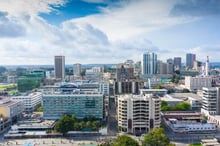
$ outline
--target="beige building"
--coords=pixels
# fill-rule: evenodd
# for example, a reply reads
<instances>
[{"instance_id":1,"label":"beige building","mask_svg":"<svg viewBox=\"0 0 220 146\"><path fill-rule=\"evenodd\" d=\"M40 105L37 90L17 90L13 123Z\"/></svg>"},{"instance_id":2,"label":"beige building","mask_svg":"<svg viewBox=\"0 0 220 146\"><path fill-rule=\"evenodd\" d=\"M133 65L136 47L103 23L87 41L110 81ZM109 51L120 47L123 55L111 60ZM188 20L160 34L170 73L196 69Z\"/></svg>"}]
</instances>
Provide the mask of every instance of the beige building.
<instances>
[{"instance_id":1,"label":"beige building","mask_svg":"<svg viewBox=\"0 0 220 146\"><path fill-rule=\"evenodd\" d=\"M195 90L202 90L203 87L207 87L208 88L212 86L212 78L210 77L199 76L195 77L188 76L186 77L185 78L185 87L190 90L192 91Z\"/></svg>"},{"instance_id":2,"label":"beige building","mask_svg":"<svg viewBox=\"0 0 220 146\"><path fill-rule=\"evenodd\" d=\"M0 97L0 114L4 116L5 117L13 118L17 116L23 112L24 110L24 105L22 101L14 101L12 100L8 97Z\"/></svg>"},{"instance_id":3,"label":"beige building","mask_svg":"<svg viewBox=\"0 0 220 146\"><path fill-rule=\"evenodd\" d=\"M160 100L158 97L154 96L151 94L142 95L138 95L126 94L127 95L122 95L118 97L118 103L117 101L118 106L117 110L118 118L118 125L120 129L124 132L136 134L136 135L145 134L153 128L155 127L159 127L161 122L160 113L161 109L160 108L161 105Z\"/></svg>"}]
</instances>

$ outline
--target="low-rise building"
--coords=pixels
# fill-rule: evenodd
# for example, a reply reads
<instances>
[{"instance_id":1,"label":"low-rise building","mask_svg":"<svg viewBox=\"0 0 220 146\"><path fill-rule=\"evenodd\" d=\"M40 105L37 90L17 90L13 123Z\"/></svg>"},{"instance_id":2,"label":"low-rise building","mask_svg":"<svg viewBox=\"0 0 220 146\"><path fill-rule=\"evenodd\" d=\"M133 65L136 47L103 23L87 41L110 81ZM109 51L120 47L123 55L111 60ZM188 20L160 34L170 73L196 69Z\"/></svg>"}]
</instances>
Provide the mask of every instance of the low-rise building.
<instances>
[{"instance_id":1,"label":"low-rise building","mask_svg":"<svg viewBox=\"0 0 220 146\"><path fill-rule=\"evenodd\" d=\"M211 77L201 76L192 77L190 76L186 76L185 79L185 87L190 90L193 91L201 90L203 87L207 87L208 88L212 87L212 79Z\"/></svg>"},{"instance_id":2,"label":"low-rise building","mask_svg":"<svg viewBox=\"0 0 220 146\"><path fill-rule=\"evenodd\" d=\"M12 100L8 97L0 97L0 114L5 117L13 119L20 115L24 110L24 105L22 101L14 101Z\"/></svg>"},{"instance_id":3,"label":"low-rise building","mask_svg":"<svg viewBox=\"0 0 220 146\"><path fill-rule=\"evenodd\" d=\"M95 90L79 90L74 90L71 92L64 92L59 88L55 88L44 92L42 96L43 106L44 109L43 114L44 119L58 119L65 114L72 115L76 116L78 119L82 119L86 117L93 117L99 119L103 119L104 117L104 96L102 93L98 92Z\"/></svg>"},{"instance_id":4,"label":"low-rise building","mask_svg":"<svg viewBox=\"0 0 220 146\"><path fill-rule=\"evenodd\" d=\"M23 95L16 96L12 96L12 100L17 101L23 101L24 105L24 111L28 113L30 113L34 111L35 109L36 111L36 108L40 106L42 97L42 93L40 92L34 92L30 93L26 93Z\"/></svg>"}]
</instances>

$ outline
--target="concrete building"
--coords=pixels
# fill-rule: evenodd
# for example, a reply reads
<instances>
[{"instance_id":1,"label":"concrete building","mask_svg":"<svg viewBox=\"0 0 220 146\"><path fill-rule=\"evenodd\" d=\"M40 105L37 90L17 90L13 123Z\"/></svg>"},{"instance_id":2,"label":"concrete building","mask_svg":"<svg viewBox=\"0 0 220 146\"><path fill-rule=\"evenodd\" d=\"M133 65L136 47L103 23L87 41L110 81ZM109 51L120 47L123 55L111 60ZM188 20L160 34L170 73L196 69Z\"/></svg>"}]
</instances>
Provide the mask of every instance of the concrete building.
<instances>
[{"instance_id":1,"label":"concrete building","mask_svg":"<svg viewBox=\"0 0 220 146\"><path fill-rule=\"evenodd\" d=\"M187 53L186 56L186 67L191 68L193 67L193 64L196 59L196 55L191 53Z\"/></svg>"},{"instance_id":2,"label":"concrete building","mask_svg":"<svg viewBox=\"0 0 220 146\"><path fill-rule=\"evenodd\" d=\"M134 78L134 66L133 64L129 64L121 63L122 64L118 64L116 68L116 80L119 81L127 81Z\"/></svg>"},{"instance_id":3,"label":"concrete building","mask_svg":"<svg viewBox=\"0 0 220 146\"><path fill-rule=\"evenodd\" d=\"M140 89L140 94L151 94L161 96L161 97L167 94L167 89Z\"/></svg>"},{"instance_id":4,"label":"concrete building","mask_svg":"<svg viewBox=\"0 0 220 146\"><path fill-rule=\"evenodd\" d=\"M24 110L24 105L22 101L14 101L12 100L8 97L0 97L0 115L13 119L19 116Z\"/></svg>"},{"instance_id":5,"label":"concrete building","mask_svg":"<svg viewBox=\"0 0 220 146\"><path fill-rule=\"evenodd\" d=\"M55 61L54 59L55 63L55 67L54 65L55 73L55 78L57 79L61 79L62 81L65 77L65 56L55 56Z\"/></svg>"},{"instance_id":6,"label":"concrete building","mask_svg":"<svg viewBox=\"0 0 220 146\"><path fill-rule=\"evenodd\" d=\"M190 90L192 91L197 90L202 90L203 87L207 87L208 88L212 87L212 78L210 77L196 76L197 77L186 76L185 79L185 87Z\"/></svg>"},{"instance_id":7,"label":"concrete building","mask_svg":"<svg viewBox=\"0 0 220 146\"><path fill-rule=\"evenodd\" d=\"M45 90L42 96L43 105L44 109L43 114L44 119L58 119L65 114L71 115L75 115L78 119L82 119L86 117L94 117L99 119L103 119L104 115L104 95L94 90L74 90L71 92L65 92L65 90L61 90L60 88L52 88L54 89L49 89Z\"/></svg>"},{"instance_id":8,"label":"concrete building","mask_svg":"<svg viewBox=\"0 0 220 146\"><path fill-rule=\"evenodd\" d=\"M205 69L205 75L208 76L209 74L209 57L207 56L206 64Z\"/></svg>"},{"instance_id":9,"label":"concrete building","mask_svg":"<svg viewBox=\"0 0 220 146\"><path fill-rule=\"evenodd\" d=\"M81 76L81 64L77 63L73 65L73 72L74 76Z\"/></svg>"},{"instance_id":10,"label":"concrete building","mask_svg":"<svg viewBox=\"0 0 220 146\"><path fill-rule=\"evenodd\" d=\"M176 70L180 70L182 65L181 66L182 61L181 63L181 57L174 57L174 69Z\"/></svg>"},{"instance_id":11,"label":"concrete building","mask_svg":"<svg viewBox=\"0 0 220 146\"><path fill-rule=\"evenodd\" d=\"M202 62L200 61L195 60L193 64L193 69L198 71L202 71Z\"/></svg>"},{"instance_id":12,"label":"concrete building","mask_svg":"<svg viewBox=\"0 0 220 146\"><path fill-rule=\"evenodd\" d=\"M203 102L201 112L202 113L207 116L210 115L219 115L220 113L220 92L219 88L215 87L211 87L213 88L203 88Z\"/></svg>"},{"instance_id":13,"label":"concrete building","mask_svg":"<svg viewBox=\"0 0 220 146\"><path fill-rule=\"evenodd\" d=\"M160 127L161 120L160 115L160 106L161 106L159 98L151 94L143 95L137 95L125 94L127 95L122 95L118 97L117 101L118 107L117 106L118 121L118 125L120 129L121 130L128 133L137 134L135 135L145 134L152 129L156 127Z\"/></svg>"},{"instance_id":14,"label":"concrete building","mask_svg":"<svg viewBox=\"0 0 220 146\"><path fill-rule=\"evenodd\" d=\"M173 64L171 63L165 63L161 61L158 61L157 64L157 74L172 74L173 72Z\"/></svg>"},{"instance_id":15,"label":"concrete building","mask_svg":"<svg viewBox=\"0 0 220 146\"><path fill-rule=\"evenodd\" d=\"M29 94L27 93L23 95L15 96L10 97L13 99L11 100L19 101L23 101L24 105L24 111L28 113L32 113L35 110L41 105L42 93L40 92L34 92L30 93Z\"/></svg>"},{"instance_id":16,"label":"concrete building","mask_svg":"<svg viewBox=\"0 0 220 146\"><path fill-rule=\"evenodd\" d=\"M12 121L11 122L11 118L7 118L2 115L0 115L0 134L4 133L6 130L10 129Z\"/></svg>"},{"instance_id":17,"label":"concrete building","mask_svg":"<svg viewBox=\"0 0 220 146\"><path fill-rule=\"evenodd\" d=\"M144 53L142 56L142 75L152 75L157 73L157 55L154 53Z\"/></svg>"},{"instance_id":18,"label":"concrete building","mask_svg":"<svg viewBox=\"0 0 220 146\"><path fill-rule=\"evenodd\" d=\"M178 133L212 133L216 132L217 128L216 130L216 125L213 123L203 123L194 121L184 120L186 121L180 120L182 121L175 119L169 119L169 124L168 124L170 128L171 128L173 132Z\"/></svg>"}]
</instances>

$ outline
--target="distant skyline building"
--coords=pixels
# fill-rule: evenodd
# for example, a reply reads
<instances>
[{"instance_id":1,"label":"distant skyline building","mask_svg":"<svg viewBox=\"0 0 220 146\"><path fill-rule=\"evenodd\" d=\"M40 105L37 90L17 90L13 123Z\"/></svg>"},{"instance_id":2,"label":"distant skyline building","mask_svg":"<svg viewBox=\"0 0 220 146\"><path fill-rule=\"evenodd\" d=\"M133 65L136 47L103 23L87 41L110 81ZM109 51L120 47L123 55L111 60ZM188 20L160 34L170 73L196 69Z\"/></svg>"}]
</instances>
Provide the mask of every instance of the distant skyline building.
<instances>
[{"instance_id":1,"label":"distant skyline building","mask_svg":"<svg viewBox=\"0 0 220 146\"><path fill-rule=\"evenodd\" d=\"M181 68L181 62L182 64L181 59L181 57L174 57L174 69L176 70L180 70Z\"/></svg>"},{"instance_id":2,"label":"distant skyline building","mask_svg":"<svg viewBox=\"0 0 220 146\"><path fill-rule=\"evenodd\" d=\"M205 69L206 70L205 75L208 76L209 74L209 56L207 56L206 64Z\"/></svg>"},{"instance_id":3,"label":"distant skyline building","mask_svg":"<svg viewBox=\"0 0 220 146\"><path fill-rule=\"evenodd\" d=\"M157 73L157 55L155 53L151 52L152 53L144 53L142 56L142 74L145 75L152 75Z\"/></svg>"},{"instance_id":4,"label":"distant skyline building","mask_svg":"<svg viewBox=\"0 0 220 146\"><path fill-rule=\"evenodd\" d=\"M73 65L73 72L74 76L80 76L81 74L81 64L79 63L77 63Z\"/></svg>"},{"instance_id":5,"label":"distant skyline building","mask_svg":"<svg viewBox=\"0 0 220 146\"><path fill-rule=\"evenodd\" d=\"M55 62L55 67L54 65L55 73L55 78L58 79L64 79L65 77L65 56L55 56L54 60Z\"/></svg>"},{"instance_id":6,"label":"distant skyline building","mask_svg":"<svg viewBox=\"0 0 220 146\"><path fill-rule=\"evenodd\" d=\"M134 66L133 64L129 64L121 63L122 64L118 64L116 68L116 80L119 81L127 81L134 78Z\"/></svg>"},{"instance_id":7,"label":"distant skyline building","mask_svg":"<svg viewBox=\"0 0 220 146\"><path fill-rule=\"evenodd\" d=\"M193 64L196 59L196 55L191 53L187 53L186 56L186 67L192 68L193 66Z\"/></svg>"}]
</instances>

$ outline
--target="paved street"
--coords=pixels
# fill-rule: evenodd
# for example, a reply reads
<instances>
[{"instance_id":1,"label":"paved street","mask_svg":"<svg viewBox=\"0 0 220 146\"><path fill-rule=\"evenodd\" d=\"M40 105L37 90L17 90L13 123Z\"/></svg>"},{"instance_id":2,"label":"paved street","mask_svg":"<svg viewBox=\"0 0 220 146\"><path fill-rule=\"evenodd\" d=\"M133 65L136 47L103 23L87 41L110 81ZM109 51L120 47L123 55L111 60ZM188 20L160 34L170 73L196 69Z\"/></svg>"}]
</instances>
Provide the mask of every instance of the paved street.
<instances>
[{"instance_id":1,"label":"paved street","mask_svg":"<svg viewBox=\"0 0 220 146\"><path fill-rule=\"evenodd\" d=\"M116 136L117 134L117 127L116 112L116 108L115 99L113 98L109 98L109 102L108 115L108 130L107 128L108 132L108 135L111 136Z\"/></svg>"}]
</instances>

